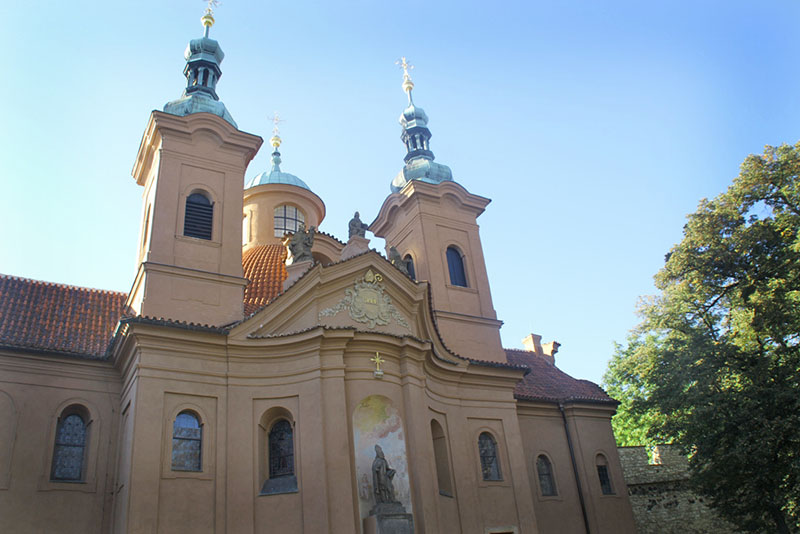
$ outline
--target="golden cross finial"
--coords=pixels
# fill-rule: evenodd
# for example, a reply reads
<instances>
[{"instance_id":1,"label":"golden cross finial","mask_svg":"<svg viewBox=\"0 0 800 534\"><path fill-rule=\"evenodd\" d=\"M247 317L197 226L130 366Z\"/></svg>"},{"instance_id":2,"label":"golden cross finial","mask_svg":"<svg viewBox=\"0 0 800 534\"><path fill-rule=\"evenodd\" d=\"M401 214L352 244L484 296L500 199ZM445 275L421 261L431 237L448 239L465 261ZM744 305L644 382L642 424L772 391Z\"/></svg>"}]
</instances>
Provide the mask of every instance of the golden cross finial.
<instances>
[{"instance_id":1,"label":"golden cross finial","mask_svg":"<svg viewBox=\"0 0 800 534\"><path fill-rule=\"evenodd\" d=\"M273 132L272 130L273 135L278 136L279 134L279 123L284 122L286 121L282 119L281 119L277 111L273 113L272 123L273 121Z\"/></svg>"},{"instance_id":2,"label":"golden cross finial","mask_svg":"<svg viewBox=\"0 0 800 534\"><path fill-rule=\"evenodd\" d=\"M409 100L411 97L411 93L410 93L414 86L414 84L411 78L409 71L415 67L408 62L406 57L404 56L395 62L395 63L401 67L404 72L402 88L409 96Z\"/></svg>"},{"instance_id":3,"label":"golden cross finial","mask_svg":"<svg viewBox=\"0 0 800 534\"><path fill-rule=\"evenodd\" d=\"M386 361L381 357L379 352L376 352L374 357L369 360L376 364L376 368L373 375L377 378L381 378L383 375L383 371L380 365Z\"/></svg>"},{"instance_id":4,"label":"golden cross finial","mask_svg":"<svg viewBox=\"0 0 800 534\"><path fill-rule=\"evenodd\" d=\"M213 16L213 8L220 4L219 0L202 0L207 3L207 7L204 14L201 18L201 22L205 28L205 37L208 37L210 27L214 24L215 20Z\"/></svg>"},{"instance_id":5,"label":"golden cross finial","mask_svg":"<svg viewBox=\"0 0 800 534\"><path fill-rule=\"evenodd\" d=\"M404 56L395 62L402 68L404 72L404 78L409 78L410 80L410 75L409 71L415 67L408 62L406 57Z\"/></svg>"}]
</instances>

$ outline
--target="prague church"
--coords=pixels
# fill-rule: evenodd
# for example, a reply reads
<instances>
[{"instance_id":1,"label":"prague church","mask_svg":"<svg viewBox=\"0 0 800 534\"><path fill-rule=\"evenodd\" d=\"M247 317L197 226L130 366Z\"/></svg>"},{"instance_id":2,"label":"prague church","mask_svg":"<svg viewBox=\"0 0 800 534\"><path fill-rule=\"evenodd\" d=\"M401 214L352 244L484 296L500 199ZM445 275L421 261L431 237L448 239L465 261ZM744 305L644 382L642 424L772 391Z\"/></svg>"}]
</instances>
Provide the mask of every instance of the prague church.
<instances>
[{"instance_id":1,"label":"prague church","mask_svg":"<svg viewBox=\"0 0 800 534\"><path fill-rule=\"evenodd\" d=\"M522 341L526 350L503 349L477 222L491 200L463 188L447 166L434 160L427 115L412 97L414 85L406 67L402 86L408 102L399 118L406 155L374 222L362 222L355 213L345 240L320 230L326 206L305 181L281 169L279 134L270 138L271 170L250 176L247 167L262 145L263 138L240 130L216 91L224 52L209 34L215 18L209 8L203 17L204 36L190 41L185 53L186 88L180 98L151 113L135 157L132 174L143 195L135 279L128 294L0 275L0 531L12 533L228 533L467 533L472 534L633 533L636 529L610 422L617 405L598 385L566 375L556 365L557 344L532 334ZM367 232L386 241L385 255L370 248Z\"/></svg>"}]
</instances>

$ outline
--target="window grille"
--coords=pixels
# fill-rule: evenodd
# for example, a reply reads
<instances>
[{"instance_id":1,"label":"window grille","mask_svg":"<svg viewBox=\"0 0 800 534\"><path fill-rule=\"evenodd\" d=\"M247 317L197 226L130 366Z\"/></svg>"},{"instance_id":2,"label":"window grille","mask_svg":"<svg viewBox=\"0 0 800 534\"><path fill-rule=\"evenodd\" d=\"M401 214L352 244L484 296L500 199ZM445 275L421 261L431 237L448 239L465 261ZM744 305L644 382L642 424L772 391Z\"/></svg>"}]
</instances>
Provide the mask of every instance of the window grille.
<instances>
[{"instance_id":1,"label":"window grille","mask_svg":"<svg viewBox=\"0 0 800 534\"><path fill-rule=\"evenodd\" d=\"M497 443L488 431L480 434L478 441L483 480L492 481L498 481L502 479L499 462L497 454Z\"/></svg>"},{"instance_id":2,"label":"window grille","mask_svg":"<svg viewBox=\"0 0 800 534\"><path fill-rule=\"evenodd\" d=\"M213 210L213 205L209 199L204 195L200 193L193 193L187 197L184 222L184 235L190 237L208 240L212 240Z\"/></svg>"},{"instance_id":3,"label":"window grille","mask_svg":"<svg viewBox=\"0 0 800 534\"><path fill-rule=\"evenodd\" d=\"M202 441L202 429L198 417L190 412L184 411L177 415L173 427L172 452L172 471L202 471L201 457Z\"/></svg>"},{"instance_id":4,"label":"window grille","mask_svg":"<svg viewBox=\"0 0 800 534\"><path fill-rule=\"evenodd\" d=\"M306 221L303 212L294 206L286 205L275 207L274 214L274 236L281 238L287 233L293 233L297 231L300 225Z\"/></svg>"},{"instance_id":5,"label":"window grille","mask_svg":"<svg viewBox=\"0 0 800 534\"><path fill-rule=\"evenodd\" d=\"M59 419L57 429L53 457L51 479L61 481L81 481L83 477L83 465L85 456L86 438L87 430L85 421L81 415L73 413Z\"/></svg>"},{"instance_id":6,"label":"window grille","mask_svg":"<svg viewBox=\"0 0 800 534\"><path fill-rule=\"evenodd\" d=\"M610 475L608 468L608 463L604 455L597 455L597 471L602 493L605 495L613 495L614 493L613 487L611 482Z\"/></svg>"},{"instance_id":7,"label":"window grille","mask_svg":"<svg viewBox=\"0 0 800 534\"><path fill-rule=\"evenodd\" d=\"M467 282L464 267L463 257L458 249L453 246L449 246L446 251L446 255L451 285L463 287L467 287Z\"/></svg>"},{"instance_id":8,"label":"window grille","mask_svg":"<svg viewBox=\"0 0 800 534\"><path fill-rule=\"evenodd\" d=\"M543 496L553 496L557 495L557 492L551 464L548 458L541 454L537 459L537 470L541 492Z\"/></svg>"},{"instance_id":9,"label":"window grille","mask_svg":"<svg viewBox=\"0 0 800 534\"><path fill-rule=\"evenodd\" d=\"M269 475L270 479L277 477L290 476L294 474L293 433L291 425L288 420L280 420L274 424L269 433Z\"/></svg>"}]
</instances>

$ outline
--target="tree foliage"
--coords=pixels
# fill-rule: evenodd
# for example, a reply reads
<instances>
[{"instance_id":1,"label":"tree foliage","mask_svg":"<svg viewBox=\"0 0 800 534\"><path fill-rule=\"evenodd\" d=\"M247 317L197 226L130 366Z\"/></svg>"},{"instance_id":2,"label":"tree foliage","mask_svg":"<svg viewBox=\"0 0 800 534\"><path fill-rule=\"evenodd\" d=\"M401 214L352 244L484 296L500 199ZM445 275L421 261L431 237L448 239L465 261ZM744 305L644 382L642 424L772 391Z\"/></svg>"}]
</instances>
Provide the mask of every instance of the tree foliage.
<instances>
[{"instance_id":1,"label":"tree foliage","mask_svg":"<svg viewBox=\"0 0 800 534\"><path fill-rule=\"evenodd\" d=\"M755 532L800 532L800 232L800 143L794 146L767 147L763 155L751 155L742 163L741 171L728 190L713 200L704 200L688 218L682 241L667 254L665 266L655 277L660 294L639 306L643 322L630 335L627 346L619 346L604 379L610 393L622 402L615 426L623 443L671 442L682 446L690 458L690 480L696 491L711 498L713 506L740 528Z\"/></svg>"}]
</instances>

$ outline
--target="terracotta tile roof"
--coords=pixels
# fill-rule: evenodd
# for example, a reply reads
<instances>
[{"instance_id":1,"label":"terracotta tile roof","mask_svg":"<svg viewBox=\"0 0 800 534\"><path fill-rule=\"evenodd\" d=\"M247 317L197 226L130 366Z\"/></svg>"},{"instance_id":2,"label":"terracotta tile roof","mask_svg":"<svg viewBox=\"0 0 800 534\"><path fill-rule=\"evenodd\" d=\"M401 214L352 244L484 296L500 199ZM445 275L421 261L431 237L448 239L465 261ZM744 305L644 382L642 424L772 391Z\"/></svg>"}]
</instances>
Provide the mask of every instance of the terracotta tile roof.
<instances>
[{"instance_id":1,"label":"terracotta tile roof","mask_svg":"<svg viewBox=\"0 0 800 534\"><path fill-rule=\"evenodd\" d=\"M0 274L0 345L18 348L64 353L92 358L103 358L116 325L125 310L124 304L127 297L125 293L84 288L33 280Z\"/></svg>"},{"instance_id":2,"label":"terracotta tile roof","mask_svg":"<svg viewBox=\"0 0 800 534\"><path fill-rule=\"evenodd\" d=\"M287 254L286 248L281 245L264 245L256 246L244 252L242 259L244 275L251 282L245 287L244 298L244 313L246 317L250 315L268 303L283 291L283 283L287 276L285 265Z\"/></svg>"},{"instance_id":3,"label":"terracotta tile roof","mask_svg":"<svg viewBox=\"0 0 800 534\"><path fill-rule=\"evenodd\" d=\"M522 400L534 400L552 402L585 402L618 404L615 400L608 396L602 388L593 382L573 378L532 352L513 349L505 349L509 363L528 367L532 370L517 385L515 389L515 397Z\"/></svg>"}]
</instances>

